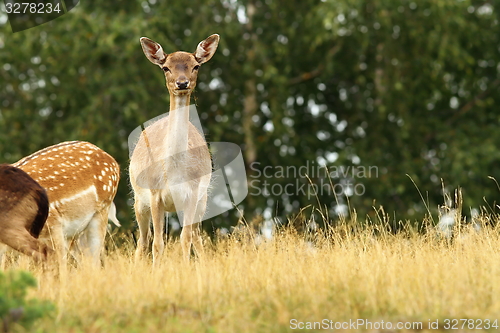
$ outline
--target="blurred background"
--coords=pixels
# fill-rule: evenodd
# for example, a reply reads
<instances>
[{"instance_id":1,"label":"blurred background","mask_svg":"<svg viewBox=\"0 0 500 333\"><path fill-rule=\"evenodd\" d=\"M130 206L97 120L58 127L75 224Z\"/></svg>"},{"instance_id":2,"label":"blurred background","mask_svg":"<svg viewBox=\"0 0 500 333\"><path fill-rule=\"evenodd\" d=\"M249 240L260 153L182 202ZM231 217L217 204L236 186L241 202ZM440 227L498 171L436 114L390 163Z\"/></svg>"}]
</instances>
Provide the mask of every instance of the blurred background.
<instances>
[{"instance_id":1,"label":"blurred background","mask_svg":"<svg viewBox=\"0 0 500 333\"><path fill-rule=\"evenodd\" d=\"M160 43L166 53L181 50L193 52L199 42L215 32L222 37L214 58L200 68L198 84L193 97L208 141L237 143L242 149L249 182L249 196L235 209L203 223L209 233L218 228L230 229L242 215L248 220L256 219L268 223L287 223L305 209L310 213L317 207L332 221L355 210L359 221L374 220L382 209L392 224L402 221L421 222L429 207L432 214L437 214L438 205L443 204L443 194L462 187L464 214L474 209L496 212L497 184L487 176L500 177L499 121L500 89L500 2L464 0L318 0L122 1L97 1L83 0L75 9L51 22L13 34L2 3L0 14L0 162L11 163L46 146L69 140L82 140L92 142L116 158L122 169L120 187L115 201L124 233L135 229L128 173L128 136L133 129L148 120L168 111L169 99L162 71L147 60L140 47L139 37L146 36Z\"/></svg>"}]
</instances>

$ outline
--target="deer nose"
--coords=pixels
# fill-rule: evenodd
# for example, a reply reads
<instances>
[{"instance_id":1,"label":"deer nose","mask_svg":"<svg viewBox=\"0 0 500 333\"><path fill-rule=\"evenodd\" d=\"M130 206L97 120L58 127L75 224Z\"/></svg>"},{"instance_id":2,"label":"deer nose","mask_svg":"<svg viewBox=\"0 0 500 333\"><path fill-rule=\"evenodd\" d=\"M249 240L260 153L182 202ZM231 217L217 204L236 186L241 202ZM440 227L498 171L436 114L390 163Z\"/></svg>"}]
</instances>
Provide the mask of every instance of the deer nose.
<instances>
[{"instance_id":1,"label":"deer nose","mask_svg":"<svg viewBox=\"0 0 500 333\"><path fill-rule=\"evenodd\" d=\"M178 89L187 89L189 85L189 80L186 78L181 78L177 80L176 81L176 85Z\"/></svg>"}]
</instances>

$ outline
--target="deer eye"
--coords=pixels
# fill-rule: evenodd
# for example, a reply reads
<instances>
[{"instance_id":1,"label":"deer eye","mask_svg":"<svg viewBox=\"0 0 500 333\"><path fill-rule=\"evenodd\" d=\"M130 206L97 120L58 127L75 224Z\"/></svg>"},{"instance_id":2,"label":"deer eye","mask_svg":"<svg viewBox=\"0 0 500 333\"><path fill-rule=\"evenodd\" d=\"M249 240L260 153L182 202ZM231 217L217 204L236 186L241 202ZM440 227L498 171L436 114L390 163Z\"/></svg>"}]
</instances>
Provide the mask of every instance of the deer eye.
<instances>
[{"instance_id":1,"label":"deer eye","mask_svg":"<svg viewBox=\"0 0 500 333\"><path fill-rule=\"evenodd\" d=\"M170 69L169 68L165 66L166 67L162 67L163 71L166 72L170 72Z\"/></svg>"},{"instance_id":2,"label":"deer eye","mask_svg":"<svg viewBox=\"0 0 500 333\"><path fill-rule=\"evenodd\" d=\"M198 65L197 65L193 67L193 71L198 70L200 66Z\"/></svg>"}]
</instances>

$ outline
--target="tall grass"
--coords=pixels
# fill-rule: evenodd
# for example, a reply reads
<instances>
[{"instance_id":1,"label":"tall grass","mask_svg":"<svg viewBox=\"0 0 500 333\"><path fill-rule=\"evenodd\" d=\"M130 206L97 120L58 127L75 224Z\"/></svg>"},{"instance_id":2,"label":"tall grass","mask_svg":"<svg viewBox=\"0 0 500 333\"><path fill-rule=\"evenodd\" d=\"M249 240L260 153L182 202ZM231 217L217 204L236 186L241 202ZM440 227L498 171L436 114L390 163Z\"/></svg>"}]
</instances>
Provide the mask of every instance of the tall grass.
<instances>
[{"instance_id":1,"label":"tall grass","mask_svg":"<svg viewBox=\"0 0 500 333\"><path fill-rule=\"evenodd\" d=\"M324 319L339 322L362 319L374 322L422 322L425 330L431 322L439 321L440 329L444 331L445 319L500 319L500 237L497 229L485 226L480 232L465 228L451 241L439 237L432 228L423 233L409 228L396 234L377 226L356 227L346 222L330 229L301 233L292 228L279 228L272 239L256 241L248 229L207 245L203 258L187 263L182 260L180 245L174 242L168 244L161 264L153 269L150 260L134 262L132 245L108 251L99 270L84 264L69 270L66 280L34 269L40 283L35 297L53 301L58 307L58 318L39 321L38 330L48 332L293 332L293 323L320 322ZM380 331L361 326L356 331ZM26 265L11 261L10 268Z\"/></svg>"}]
</instances>

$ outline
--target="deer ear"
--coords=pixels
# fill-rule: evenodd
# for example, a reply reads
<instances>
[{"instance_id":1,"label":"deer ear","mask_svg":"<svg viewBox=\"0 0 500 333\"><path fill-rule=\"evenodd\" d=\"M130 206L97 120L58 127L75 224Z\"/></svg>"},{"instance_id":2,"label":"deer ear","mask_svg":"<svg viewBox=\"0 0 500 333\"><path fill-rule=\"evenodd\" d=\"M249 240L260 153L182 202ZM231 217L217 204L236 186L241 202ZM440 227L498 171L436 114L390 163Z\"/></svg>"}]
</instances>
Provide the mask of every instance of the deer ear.
<instances>
[{"instance_id":1,"label":"deer ear","mask_svg":"<svg viewBox=\"0 0 500 333\"><path fill-rule=\"evenodd\" d=\"M160 44L159 44L148 38L144 37L143 36L140 40L143 51L146 56L152 63L157 65L162 66L165 61L166 57L166 55L163 50Z\"/></svg>"},{"instance_id":2,"label":"deer ear","mask_svg":"<svg viewBox=\"0 0 500 333\"><path fill-rule=\"evenodd\" d=\"M220 38L218 34L213 34L206 39L200 42L197 47L195 54L194 54L197 61L201 64L202 64L210 60L214 54L217 48L219 41Z\"/></svg>"}]
</instances>

